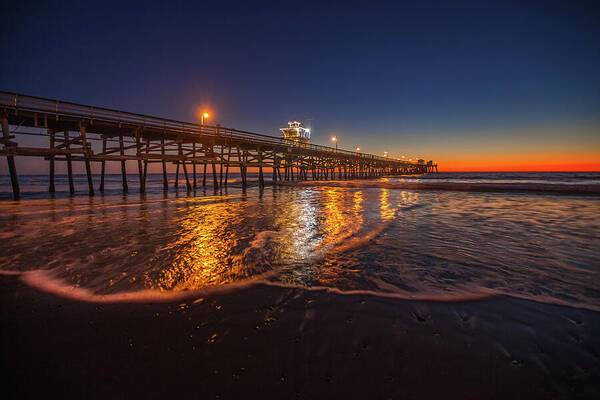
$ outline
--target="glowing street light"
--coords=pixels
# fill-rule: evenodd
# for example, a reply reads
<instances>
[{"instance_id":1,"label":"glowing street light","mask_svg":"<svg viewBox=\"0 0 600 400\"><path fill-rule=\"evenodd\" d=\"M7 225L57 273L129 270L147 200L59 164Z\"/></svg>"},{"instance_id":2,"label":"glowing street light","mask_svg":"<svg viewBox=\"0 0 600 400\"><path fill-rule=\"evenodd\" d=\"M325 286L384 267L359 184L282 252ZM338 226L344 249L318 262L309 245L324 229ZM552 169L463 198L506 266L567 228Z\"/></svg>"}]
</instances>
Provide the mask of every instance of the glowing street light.
<instances>
[{"instance_id":1,"label":"glowing street light","mask_svg":"<svg viewBox=\"0 0 600 400\"><path fill-rule=\"evenodd\" d=\"M384 153L384 157L388 158L386 157L388 157L388 153L386 150Z\"/></svg>"},{"instance_id":2,"label":"glowing street light","mask_svg":"<svg viewBox=\"0 0 600 400\"><path fill-rule=\"evenodd\" d=\"M207 112L203 112L201 115L201 125L204 125L204 120L209 118L209 113Z\"/></svg>"},{"instance_id":3,"label":"glowing street light","mask_svg":"<svg viewBox=\"0 0 600 400\"><path fill-rule=\"evenodd\" d=\"M335 148L337 152L338 146L338 140L336 136L333 136L331 139L331 141L335 143Z\"/></svg>"},{"instance_id":4,"label":"glowing street light","mask_svg":"<svg viewBox=\"0 0 600 400\"><path fill-rule=\"evenodd\" d=\"M360 152L360 147L357 147L356 150L356 152Z\"/></svg>"}]
</instances>

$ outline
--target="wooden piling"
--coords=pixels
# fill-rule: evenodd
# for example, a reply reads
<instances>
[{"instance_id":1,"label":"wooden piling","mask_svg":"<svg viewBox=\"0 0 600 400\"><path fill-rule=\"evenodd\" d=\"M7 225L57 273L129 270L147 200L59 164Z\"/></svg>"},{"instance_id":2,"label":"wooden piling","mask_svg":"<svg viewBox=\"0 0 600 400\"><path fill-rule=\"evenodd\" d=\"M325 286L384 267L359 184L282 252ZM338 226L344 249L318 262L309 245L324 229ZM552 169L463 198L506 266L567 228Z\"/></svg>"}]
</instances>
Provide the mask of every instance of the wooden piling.
<instances>
[{"instance_id":1,"label":"wooden piling","mask_svg":"<svg viewBox=\"0 0 600 400\"><path fill-rule=\"evenodd\" d=\"M212 164L213 185L214 190L217 190L219 186L218 183L216 165L214 161L210 164Z\"/></svg>"},{"instance_id":2,"label":"wooden piling","mask_svg":"<svg viewBox=\"0 0 600 400\"><path fill-rule=\"evenodd\" d=\"M192 187L189 179L188 174L186 163L184 157L183 151L181 142L178 144L179 154L179 155L181 159L182 166L186 183L186 188L189 193L192 189Z\"/></svg>"},{"instance_id":3,"label":"wooden piling","mask_svg":"<svg viewBox=\"0 0 600 400\"><path fill-rule=\"evenodd\" d=\"M220 147L220 153L219 172L219 186L222 187L223 185L223 173L224 147L222 144Z\"/></svg>"},{"instance_id":4,"label":"wooden piling","mask_svg":"<svg viewBox=\"0 0 600 400\"><path fill-rule=\"evenodd\" d=\"M228 148L227 161L225 171L225 178L224 183L226 187L228 183L229 168L230 166L231 152L231 145L228 144Z\"/></svg>"},{"instance_id":5,"label":"wooden piling","mask_svg":"<svg viewBox=\"0 0 600 400\"><path fill-rule=\"evenodd\" d=\"M120 154L122 158L120 162L121 162L122 187L124 192L127 192L128 190L127 174L126 169L126 162L124 158L125 154L124 146L124 142L123 135L119 135L119 148Z\"/></svg>"},{"instance_id":6,"label":"wooden piling","mask_svg":"<svg viewBox=\"0 0 600 400\"><path fill-rule=\"evenodd\" d=\"M89 195L92 196L94 195L94 190L92 177L91 168L90 156L92 151L90 145L87 141L86 134L86 125L81 121L79 125L80 131L80 137L81 143L83 147L85 167L88 185Z\"/></svg>"},{"instance_id":7,"label":"wooden piling","mask_svg":"<svg viewBox=\"0 0 600 400\"><path fill-rule=\"evenodd\" d=\"M49 158L49 193L55 193L55 155L52 153ZM48 129L48 133L50 137L50 148L53 152L55 149L55 133L53 129Z\"/></svg>"},{"instance_id":8,"label":"wooden piling","mask_svg":"<svg viewBox=\"0 0 600 400\"><path fill-rule=\"evenodd\" d=\"M13 199L16 200L20 199L20 191L18 178L14 157L12 150L16 147L16 143L11 142L10 131L8 120L6 114L2 112L2 120L3 140L4 148L7 153L7 162L10 176L13 193Z\"/></svg>"},{"instance_id":9,"label":"wooden piling","mask_svg":"<svg viewBox=\"0 0 600 400\"><path fill-rule=\"evenodd\" d=\"M106 160L102 158L101 165L101 179L99 189L100 192L103 192L105 187L105 166ZM105 154L107 150L107 139L105 135L102 135L102 154Z\"/></svg>"},{"instance_id":10,"label":"wooden piling","mask_svg":"<svg viewBox=\"0 0 600 400\"><path fill-rule=\"evenodd\" d=\"M142 146L140 138L140 129L136 129L135 131L136 151L136 155L138 167L138 173L140 188L140 193L145 193L145 184L144 180L142 160L141 156L142 150Z\"/></svg>"},{"instance_id":11,"label":"wooden piling","mask_svg":"<svg viewBox=\"0 0 600 400\"><path fill-rule=\"evenodd\" d=\"M276 168L277 162L277 158L274 154L273 158L272 173L272 180L273 182L277 182L277 173Z\"/></svg>"},{"instance_id":12,"label":"wooden piling","mask_svg":"<svg viewBox=\"0 0 600 400\"><path fill-rule=\"evenodd\" d=\"M162 165L163 181L163 190L168 190L168 183L167 172L165 156L166 151L165 148L165 141L163 137L161 140L161 157L162 155L161 161Z\"/></svg>"},{"instance_id":13,"label":"wooden piling","mask_svg":"<svg viewBox=\"0 0 600 400\"><path fill-rule=\"evenodd\" d=\"M71 195L75 193L73 178L72 164L72 160L70 152L68 152L66 156L67 168L68 176L69 190ZM71 150L70 149L70 143L71 143L69 131L68 129L65 129L64 134L64 141L65 139L64 146L67 151Z\"/></svg>"},{"instance_id":14,"label":"wooden piling","mask_svg":"<svg viewBox=\"0 0 600 400\"><path fill-rule=\"evenodd\" d=\"M196 165L196 161L194 159L192 162L193 186L194 191L197 187ZM196 156L196 143L192 143L192 157L195 158Z\"/></svg>"},{"instance_id":15,"label":"wooden piling","mask_svg":"<svg viewBox=\"0 0 600 400\"><path fill-rule=\"evenodd\" d=\"M146 186L147 180L148 160L150 141L147 137L145 140L146 145L145 150L144 164L143 173L143 177L144 189Z\"/></svg>"},{"instance_id":16,"label":"wooden piling","mask_svg":"<svg viewBox=\"0 0 600 400\"><path fill-rule=\"evenodd\" d=\"M260 147L258 150L259 174L259 184L260 186L264 186L263 166L262 159L262 151Z\"/></svg>"}]
</instances>

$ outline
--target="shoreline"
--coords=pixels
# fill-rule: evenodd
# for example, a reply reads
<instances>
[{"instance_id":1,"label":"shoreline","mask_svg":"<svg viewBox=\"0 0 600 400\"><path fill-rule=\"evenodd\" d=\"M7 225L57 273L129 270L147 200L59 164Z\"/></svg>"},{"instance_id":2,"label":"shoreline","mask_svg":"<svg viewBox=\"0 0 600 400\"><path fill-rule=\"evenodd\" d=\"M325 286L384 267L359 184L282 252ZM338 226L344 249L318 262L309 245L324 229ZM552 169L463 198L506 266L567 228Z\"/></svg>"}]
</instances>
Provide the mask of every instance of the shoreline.
<instances>
[{"instance_id":1,"label":"shoreline","mask_svg":"<svg viewBox=\"0 0 600 400\"><path fill-rule=\"evenodd\" d=\"M473 288L464 287L447 293L433 292L423 294L394 291L380 291L369 289L342 289L331 286L308 286L271 280L277 273L272 270L237 281L220 284L210 284L196 289L174 290L145 289L103 294L94 292L87 288L72 285L65 281L55 277L51 270L38 270L24 271L0 270L0 276L18 277L19 282L36 291L63 299L67 301L76 301L94 304L156 304L192 301L200 297L209 297L228 294L241 290L249 289L255 286L266 286L278 288L282 290L300 290L317 293L324 292L330 295L342 296L389 299L405 301L443 303L447 304L490 300L500 297L526 301L543 305L560 306L574 309L600 313L600 305L572 303L549 297L534 298L516 293L505 293L501 291L485 287Z\"/></svg>"},{"instance_id":2,"label":"shoreline","mask_svg":"<svg viewBox=\"0 0 600 400\"><path fill-rule=\"evenodd\" d=\"M57 297L26 286L17 276L3 275L0 279L3 363L16 398L51 397L59 395L63 398L169 397L194 395L203 398L239 398L249 393L262 398L469 398L596 398L600 392L600 313L571 307L546 304L504 296L450 303L416 300L405 300L362 295L345 296L326 291L314 291L257 284L225 292L158 303L89 303Z\"/></svg>"}]
</instances>

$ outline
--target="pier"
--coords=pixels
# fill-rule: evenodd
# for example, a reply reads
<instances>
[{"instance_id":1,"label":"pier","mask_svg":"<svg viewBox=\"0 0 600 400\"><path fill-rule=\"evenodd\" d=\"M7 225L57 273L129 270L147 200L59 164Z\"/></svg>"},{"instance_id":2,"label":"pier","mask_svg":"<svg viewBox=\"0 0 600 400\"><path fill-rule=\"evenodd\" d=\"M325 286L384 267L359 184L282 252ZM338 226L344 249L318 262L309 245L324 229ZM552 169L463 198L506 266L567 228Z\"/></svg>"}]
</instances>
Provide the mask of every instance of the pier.
<instances>
[{"instance_id":1,"label":"pier","mask_svg":"<svg viewBox=\"0 0 600 400\"><path fill-rule=\"evenodd\" d=\"M431 161L413 162L307 143L299 143L279 137L255 133L214 125L196 124L103 108L0 91L0 114L2 129L0 156L6 157L14 198L20 199L19 179L14 157L42 157L49 162L49 193L55 193L55 167L58 162L66 163L70 193L75 193L72 167L74 162L84 162L89 195L104 191L106 164L110 162L120 164L123 190L128 191L126 160L136 161L140 191L144 192L149 163L162 164L163 189L168 191L167 163L174 164L176 169L175 188L182 184L189 191L209 185L216 190L227 185L230 174L235 168L239 170L242 186L247 187L250 168L258 172L258 185L263 186L265 181L338 180L378 178L383 176L437 172L437 164ZM44 138L48 146L34 147L23 145L23 137L32 135ZM93 182L92 163L100 164L100 182ZM33 132L20 130L24 128L41 128Z\"/></svg>"}]
</instances>

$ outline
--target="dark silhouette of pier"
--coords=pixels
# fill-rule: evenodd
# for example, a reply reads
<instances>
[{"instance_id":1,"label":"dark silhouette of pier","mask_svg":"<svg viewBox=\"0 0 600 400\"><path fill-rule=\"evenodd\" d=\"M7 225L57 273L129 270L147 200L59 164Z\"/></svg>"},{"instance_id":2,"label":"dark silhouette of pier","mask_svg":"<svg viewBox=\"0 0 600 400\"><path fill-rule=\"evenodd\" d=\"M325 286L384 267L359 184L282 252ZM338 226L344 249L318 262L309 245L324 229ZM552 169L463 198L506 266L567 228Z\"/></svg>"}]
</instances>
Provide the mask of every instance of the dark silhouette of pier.
<instances>
[{"instance_id":1,"label":"dark silhouette of pier","mask_svg":"<svg viewBox=\"0 0 600 400\"><path fill-rule=\"evenodd\" d=\"M100 179L97 190L103 192L107 162L120 163L124 191L128 191L126 161L133 160L137 162L140 190L144 192L149 163L162 163L163 187L168 191L167 163L176 164L176 186L182 173L187 191L209 184L217 189L228 184L230 169L239 168L242 187L248 185L248 168L255 168L258 172L258 185L265 185L265 175L270 175L272 181L365 179L391 175L437 172L437 163L421 161L412 162L307 143L299 143L282 138L223 127L196 124L103 108L0 91L0 115L2 123L2 134L0 155L6 157L15 200L20 197L19 183L15 162L16 156L41 157L49 161L49 193L55 193L55 166L57 162L66 162L70 192L74 194L73 162L84 162L89 194L93 195L96 189L92 174L91 163L100 163ZM43 136L48 142L47 147L28 147L19 143L25 135ZM22 128L42 128L41 133L18 131Z\"/></svg>"}]
</instances>

